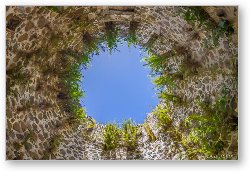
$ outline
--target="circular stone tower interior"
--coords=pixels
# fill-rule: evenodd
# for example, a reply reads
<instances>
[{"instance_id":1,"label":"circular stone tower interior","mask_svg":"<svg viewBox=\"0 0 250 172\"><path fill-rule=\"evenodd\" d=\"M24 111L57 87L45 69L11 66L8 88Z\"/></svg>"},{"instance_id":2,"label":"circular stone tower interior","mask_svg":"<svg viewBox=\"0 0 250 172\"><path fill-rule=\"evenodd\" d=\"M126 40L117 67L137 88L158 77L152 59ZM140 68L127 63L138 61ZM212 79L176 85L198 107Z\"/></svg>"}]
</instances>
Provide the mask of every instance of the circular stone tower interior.
<instances>
[{"instance_id":1,"label":"circular stone tower interior","mask_svg":"<svg viewBox=\"0 0 250 172\"><path fill-rule=\"evenodd\" d=\"M53 7L6 6L6 13L6 140L6 158L10 160L33 159L86 160L169 160L214 159L238 159L238 68L237 64L238 56L238 22L237 7L183 7L161 6L121 6ZM102 43L106 42L108 47L112 49L117 38L121 38L141 46L150 51L150 56L146 61L158 78L154 81L160 89L159 94L160 102L152 112L148 114L143 124L137 125L127 120L121 128L113 124L100 125L84 112L84 108L80 107L78 99L81 93L76 82L79 77L77 73L80 65L87 67L91 53L100 51Z\"/></svg>"}]
</instances>

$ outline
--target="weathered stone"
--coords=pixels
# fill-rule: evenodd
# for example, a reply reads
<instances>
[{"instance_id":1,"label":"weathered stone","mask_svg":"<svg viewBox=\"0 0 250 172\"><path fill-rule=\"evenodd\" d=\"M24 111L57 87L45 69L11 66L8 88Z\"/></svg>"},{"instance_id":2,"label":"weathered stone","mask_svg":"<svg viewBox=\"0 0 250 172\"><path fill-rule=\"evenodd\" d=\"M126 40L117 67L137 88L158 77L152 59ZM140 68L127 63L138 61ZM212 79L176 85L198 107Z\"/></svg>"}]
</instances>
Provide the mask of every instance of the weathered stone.
<instances>
[{"instance_id":1,"label":"weathered stone","mask_svg":"<svg viewBox=\"0 0 250 172\"><path fill-rule=\"evenodd\" d=\"M22 34L24 35L19 36L18 41L21 42L25 40L27 40L28 36L28 34L26 33Z\"/></svg>"},{"instance_id":2,"label":"weathered stone","mask_svg":"<svg viewBox=\"0 0 250 172\"><path fill-rule=\"evenodd\" d=\"M23 138L25 137L21 134L16 134L17 138L21 140L25 139Z\"/></svg>"},{"instance_id":3,"label":"weathered stone","mask_svg":"<svg viewBox=\"0 0 250 172\"><path fill-rule=\"evenodd\" d=\"M42 120L43 118L43 117L42 113L39 113L38 116L39 120Z\"/></svg>"},{"instance_id":4,"label":"weathered stone","mask_svg":"<svg viewBox=\"0 0 250 172\"><path fill-rule=\"evenodd\" d=\"M44 140L44 138L42 134L38 134L38 138L42 141Z\"/></svg>"},{"instance_id":5,"label":"weathered stone","mask_svg":"<svg viewBox=\"0 0 250 172\"><path fill-rule=\"evenodd\" d=\"M209 82L209 78L208 77L204 77L203 79L203 83L206 84L210 83Z\"/></svg>"},{"instance_id":6,"label":"weathered stone","mask_svg":"<svg viewBox=\"0 0 250 172\"><path fill-rule=\"evenodd\" d=\"M22 130L25 131L27 130L27 124L26 126L25 122L21 121L23 122L20 122Z\"/></svg>"},{"instance_id":7,"label":"weathered stone","mask_svg":"<svg viewBox=\"0 0 250 172\"><path fill-rule=\"evenodd\" d=\"M18 122L15 122L13 125L13 129L19 132L22 132L20 125Z\"/></svg>"},{"instance_id":8,"label":"weathered stone","mask_svg":"<svg viewBox=\"0 0 250 172\"><path fill-rule=\"evenodd\" d=\"M32 159L36 160L40 159L38 154L34 152L30 151L29 154L31 155Z\"/></svg>"},{"instance_id":9,"label":"weathered stone","mask_svg":"<svg viewBox=\"0 0 250 172\"><path fill-rule=\"evenodd\" d=\"M32 149L32 144L31 144L27 142L24 144L26 150L28 151Z\"/></svg>"},{"instance_id":10,"label":"weathered stone","mask_svg":"<svg viewBox=\"0 0 250 172\"><path fill-rule=\"evenodd\" d=\"M66 154L65 150L61 149L60 152L63 156L64 155Z\"/></svg>"},{"instance_id":11,"label":"weathered stone","mask_svg":"<svg viewBox=\"0 0 250 172\"><path fill-rule=\"evenodd\" d=\"M39 28L41 28L45 26L47 22L46 21L46 20L43 16L39 18L37 24Z\"/></svg>"},{"instance_id":12,"label":"weathered stone","mask_svg":"<svg viewBox=\"0 0 250 172\"><path fill-rule=\"evenodd\" d=\"M37 38L37 34L32 34L29 39L29 41L33 41L32 40Z\"/></svg>"},{"instance_id":13,"label":"weathered stone","mask_svg":"<svg viewBox=\"0 0 250 172\"><path fill-rule=\"evenodd\" d=\"M30 13L31 12L31 8L29 7L26 8L26 13Z\"/></svg>"},{"instance_id":14,"label":"weathered stone","mask_svg":"<svg viewBox=\"0 0 250 172\"><path fill-rule=\"evenodd\" d=\"M37 131L38 130L37 125L36 123L32 123L34 124L32 125L34 130Z\"/></svg>"},{"instance_id":15,"label":"weathered stone","mask_svg":"<svg viewBox=\"0 0 250 172\"><path fill-rule=\"evenodd\" d=\"M25 31L28 31L34 27L34 24L30 21L29 20L25 26Z\"/></svg>"}]
</instances>

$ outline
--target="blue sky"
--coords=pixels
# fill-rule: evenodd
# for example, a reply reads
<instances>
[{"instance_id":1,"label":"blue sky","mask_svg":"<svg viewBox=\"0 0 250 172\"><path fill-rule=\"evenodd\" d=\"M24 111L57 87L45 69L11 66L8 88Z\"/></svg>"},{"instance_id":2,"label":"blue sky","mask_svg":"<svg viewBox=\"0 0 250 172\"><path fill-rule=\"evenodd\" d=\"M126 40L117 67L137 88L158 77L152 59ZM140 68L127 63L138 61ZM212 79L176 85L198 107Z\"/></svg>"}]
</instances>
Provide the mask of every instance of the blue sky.
<instances>
[{"instance_id":1,"label":"blue sky","mask_svg":"<svg viewBox=\"0 0 250 172\"><path fill-rule=\"evenodd\" d=\"M81 70L84 77L81 85L83 90L85 91L85 97L81 99L81 104L86 108L88 116L93 117L97 122L102 123L113 122L115 121L119 123L125 119L132 118L137 123L143 123L147 113L151 112L153 108L158 104L158 100L154 90L154 86L151 82L149 77L150 69L142 64L141 59L146 53L141 51L139 46L128 48L127 44L123 45L118 45L117 49L120 50L114 52L110 55L108 51L93 56L90 65L87 70Z\"/></svg>"}]
</instances>

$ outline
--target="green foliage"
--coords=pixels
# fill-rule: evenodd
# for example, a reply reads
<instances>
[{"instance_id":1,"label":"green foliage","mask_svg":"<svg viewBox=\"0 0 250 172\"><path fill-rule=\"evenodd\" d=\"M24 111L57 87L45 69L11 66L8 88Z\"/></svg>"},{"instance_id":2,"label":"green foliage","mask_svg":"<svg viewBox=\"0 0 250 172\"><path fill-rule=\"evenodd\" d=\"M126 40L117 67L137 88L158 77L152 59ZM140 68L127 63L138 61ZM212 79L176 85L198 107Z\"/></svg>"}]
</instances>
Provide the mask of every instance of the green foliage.
<instances>
[{"instance_id":1,"label":"green foliage","mask_svg":"<svg viewBox=\"0 0 250 172\"><path fill-rule=\"evenodd\" d=\"M233 26L229 21L225 20L220 20L219 24L218 22L218 27L222 33L223 32L226 33L228 35L233 33L234 31Z\"/></svg>"},{"instance_id":2,"label":"green foliage","mask_svg":"<svg viewBox=\"0 0 250 172\"><path fill-rule=\"evenodd\" d=\"M106 22L105 25L105 33L104 38L107 44L107 46L111 54L112 50L113 50L117 48L117 43L119 40L118 36L119 32L118 28L116 28L113 22Z\"/></svg>"},{"instance_id":3,"label":"green foliage","mask_svg":"<svg viewBox=\"0 0 250 172\"><path fill-rule=\"evenodd\" d=\"M171 51L167 53L161 55L157 55L153 54L149 51L148 52L148 56L144 57L142 60L145 64L143 65L149 66L151 69L151 74L153 77L156 76L165 74L168 75L168 69L167 62L169 58L177 56L175 51Z\"/></svg>"},{"instance_id":4,"label":"green foliage","mask_svg":"<svg viewBox=\"0 0 250 172\"><path fill-rule=\"evenodd\" d=\"M200 26L204 25L208 25L210 23L209 18L209 16L203 8L198 6L192 6L194 7L190 7L184 8L181 12L180 10L182 17L183 15L184 20L185 20L189 23L194 26L196 23Z\"/></svg>"},{"instance_id":5,"label":"green foliage","mask_svg":"<svg viewBox=\"0 0 250 172\"><path fill-rule=\"evenodd\" d=\"M190 158L194 158L194 155L201 154L207 157L216 156L214 155L219 155L223 153L224 147L227 143L227 141L230 137L231 127L229 126L235 125L234 121L229 120L232 114L233 109L227 106L230 101L230 94L224 89L221 96L216 100L214 104L204 103L198 100L198 104L203 110L204 114L192 114L188 116L185 120L185 124L188 132L187 136L184 141L185 145L187 149L187 152Z\"/></svg>"},{"instance_id":6,"label":"green foliage","mask_svg":"<svg viewBox=\"0 0 250 172\"><path fill-rule=\"evenodd\" d=\"M117 47L118 37L118 31L117 29L112 32L107 32L106 38L107 46L110 52Z\"/></svg>"},{"instance_id":7,"label":"green foliage","mask_svg":"<svg viewBox=\"0 0 250 172\"><path fill-rule=\"evenodd\" d=\"M84 94L80 87L78 83L81 82L82 74L81 76L80 69L80 65L78 64L73 64L69 69L66 74L65 76L64 74L65 84L68 86L69 90L69 94L72 99L77 102L79 102L80 99Z\"/></svg>"},{"instance_id":8,"label":"green foliage","mask_svg":"<svg viewBox=\"0 0 250 172\"><path fill-rule=\"evenodd\" d=\"M157 55L153 54L149 51L148 52L148 56L144 57L142 60L145 64L143 65L149 66L151 69L151 74L153 77L165 74L166 75L168 75L168 69L167 62L169 58L177 56L175 51L171 51L165 54L161 55Z\"/></svg>"},{"instance_id":9,"label":"green foliage","mask_svg":"<svg viewBox=\"0 0 250 172\"><path fill-rule=\"evenodd\" d=\"M198 152L203 154L206 156L210 156L216 154L217 154L223 150L223 146L221 149L218 149L217 142L224 142L220 140L220 129L223 124L222 122L223 120L224 119L219 116L214 114L212 114L209 116L197 114L192 114L187 117L185 121L187 126L187 129L188 127L190 131L186 137L186 141L188 145L196 145L192 147L188 146L187 153L191 156L194 152L198 153Z\"/></svg>"},{"instance_id":10,"label":"green foliage","mask_svg":"<svg viewBox=\"0 0 250 172\"><path fill-rule=\"evenodd\" d=\"M204 43L205 47L211 48L216 47L220 46L219 45L219 40L223 35L224 37L224 33L227 37L228 36L234 32L234 30L231 23L225 20L221 20L216 27L212 28L211 31L212 33L210 37L208 38L210 39L206 39Z\"/></svg>"},{"instance_id":11,"label":"green foliage","mask_svg":"<svg viewBox=\"0 0 250 172\"><path fill-rule=\"evenodd\" d=\"M182 100L182 98L177 95L166 93L168 92L162 92L160 93L159 94L159 98L165 101L166 102L172 102L176 105L180 106L185 104L186 102Z\"/></svg>"},{"instance_id":12,"label":"green foliage","mask_svg":"<svg viewBox=\"0 0 250 172\"><path fill-rule=\"evenodd\" d=\"M180 14L184 19L185 20L194 27L197 25L197 26L202 27L206 30L210 31L211 32L211 36L204 40L204 45L209 48L219 47L219 39L224 36L224 34L228 36L234 32L234 30L231 23L228 21L222 19L218 24L213 21L208 14L202 7L195 6L193 7L187 7L181 8L183 9L179 11Z\"/></svg>"},{"instance_id":13,"label":"green foliage","mask_svg":"<svg viewBox=\"0 0 250 172\"><path fill-rule=\"evenodd\" d=\"M105 125L105 128L104 128L102 133L104 138L104 148L102 148L106 151L112 150L118 147L121 140L122 142L122 146L124 146L130 151L135 150L138 144L138 128L135 124L131 119L129 119L124 121L121 128L115 123L110 123Z\"/></svg>"},{"instance_id":14,"label":"green foliage","mask_svg":"<svg viewBox=\"0 0 250 172\"><path fill-rule=\"evenodd\" d=\"M116 124L106 124L106 125L103 131L104 143L104 150L109 151L107 150L111 150L117 148L119 143L121 134L121 130L118 128Z\"/></svg>"},{"instance_id":15,"label":"green foliage","mask_svg":"<svg viewBox=\"0 0 250 172\"><path fill-rule=\"evenodd\" d=\"M87 127L86 125L87 130L90 129L92 129L96 127L96 121L92 118L88 120Z\"/></svg>"},{"instance_id":16,"label":"green foliage","mask_svg":"<svg viewBox=\"0 0 250 172\"><path fill-rule=\"evenodd\" d=\"M148 123L145 122L143 125L146 132L148 136L150 142L152 142L156 141L156 137L153 132Z\"/></svg>"},{"instance_id":17,"label":"green foliage","mask_svg":"<svg viewBox=\"0 0 250 172\"><path fill-rule=\"evenodd\" d=\"M73 121L82 123L83 122L85 121L86 116L86 112L84 108L80 106L80 98L84 96L84 93L79 84L81 81L82 75L80 69L81 66L87 66L87 65L89 62L89 57L84 55L83 55L80 61L69 66L65 73L63 74L62 78L64 82L64 84L67 89L67 94L69 95L69 99L67 104L70 108L70 110L73 115Z\"/></svg>"},{"instance_id":18,"label":"green foliage","mask_svg":"<svg viewBox=\"0 0 250 172\"><path fill-rule=\"evenodd\" d=\"M145 57L144 56L143 61L145 64L146 65L150 66L152 75L155 76L155 75L159 75L163 74L163 73L166 69L167 57L163 56L158 56L149 52L148 53L149 57Z\"/></svg>"},{"instance_id":19,"label":"green foliage","mask_svg":"<svg viewBox=\"0 0 250 172\"><path fill-rule=\"evenodd\" d=\"M62 136L60 135L55 135L55 137L54 135L50 141L50 145L49 152L52 153L56 152L60 145L62 138Z\"/></svg>"},{"instance_id":20,"label":"green foliage","mask_svg":"<svg viewBox=\"0 0 250 172\"><path fill-rule=\"evenodd\" d=\"M230 96L231 91L226 87L222 89L221 96L218 97L214 103L207 101L196 100L196 104L202 109L202 113L195 113L188 116L182 121L180 121L179 125L174 125L172 119L168 114L169 110L168 106L166 105L157 106L154 112L158 120L158 126L163 130L161 131L169 134L169 135L177 145L177 146L181 144L185 149L186 154L189 159L196 159L200 156L202 156L206 159L211 159L211 157L222 157L223 159L224 149L228 144L228 140L231 140L231 132L237 130L238 122L237 118L233 116L234 108L228 105L235 99ZM171 101L176 96L172 95L167 95Z\"/></svg>"},{"instance_id":21,"label":"green foliage","mask_svg":"<svg viewBox=\"0 0 250 172\"><path fill-rule=\"evenodd\" d=\"M128 45L129 48L131 45L131 44L136 45L138 41L137 39L136 32L138 26L138 22L132 21L130 23L129 33L127 37L124 39L127 41Z\"/></svg>"},{"instance_id":22,"label":"green foliage","mask_svg":"<svg viewBox=\"0 0 250 172\"><path fill-rule=\"evenodd\" d=\"M135 45L136 45L138 41L137 38L136 34L134 33L129 34L126 38L127 44L128 42L128 46L129 48L132 44Z\"/></svg>"},{"instance_id":23,"label":"green foliage","mask_svg":"<svg viewBox=\"0 0 250 172\"><path fill-rule=\"evenodd\" d=\"M172 120L170 116L169 115L170 110L169 109L167 106L162 106L158 105L154 111L154 113L156 116L158 120L158 125L157 123L158 127L159 127L163 130L161 131L167 131L171 128L172 122Z\"/></svg>"},{"instance_id":24,"label":"green foliage","mask_svg":"<svg viewBox=\"0 0 250 172\"><path fill-rule=\"evenodd\" d=\"M71 106L72 110L72 111L74 115L75 119L76 119L80 122L83 123L81 122L85 122L87 114L86 116L86 112L85 109L81 107L78 105L79 106L75 105L73 105Z\"/></svg>"},{"instance_id":25,"label":"green foliage","mask_svg":"<svg viewBox=\"0 0 250 172\"><path fill-rule=\"evenodd\" d=\"M171 88L169 89L175 88L177 87L176 83L175 83L173 78L168 76L169 75L162 75L154 79L153 83L157 85L156 86L160 88L161 89L166 88L164 87Z\"/></svg>"},{"instance_id":26,"label":"green foliage","mask_svg":"<svg viewBox=\"0 0 250 172\"><path fill-rule=\"evenodd\" d=\"M124 146L128 148L128 150L134 150L136 147L138 143L138 134L137 136L138 127L136 126L135 125L131 119L127 120L126 120L123 122L122 129L124 144Z\"/></svg>"},{"instance_id":27,"label":"green foliage","mask_svg":"<svg viewBox=\"0 0 250 172\"><path fill-rule=\"evenodd\" d=\"M89 41L90 43L90 47L85 48L85 53L80 53L75 51L69 50L60 50L61 58L63 58L64 59L59 59L58 63L61 65L61 70L57 70L57 68L55 67L49 67L49 68L45 70L45 73L53 74L57 74L59 77L61 81L61 85L63 85L62 91L64 95L68 95L63 98L64 104L63 102L63 107L65 111L71 114L70 121L71 124L75 124L72 126L76 126L76 124L82 123L86 121L86 114L85 110L80 104L80 100L84 95L84 93L80 86L81 80L82 79L81 68L87 68L90 61L89 54L93 52L96 48L94 48L94 44L95 44L92 38L89 34L85 34L83 37L83 41ZM61 39L56 35L52 35L51 40L52 38L52 42L57 42ZM62 64L61 61L65 61Z\"/></svg>"},{"instance_id":28,"label":"green foliage","mask_svg":"<svg viewBox=\"0 0 250 172\"><path fill-rule=\"evenodd\" d=\"M90 57L88 55L84 54L83 53L81 60L79 62L83 67L87 68L87 67L90 62Z\"/></svg>"}]
</instances>

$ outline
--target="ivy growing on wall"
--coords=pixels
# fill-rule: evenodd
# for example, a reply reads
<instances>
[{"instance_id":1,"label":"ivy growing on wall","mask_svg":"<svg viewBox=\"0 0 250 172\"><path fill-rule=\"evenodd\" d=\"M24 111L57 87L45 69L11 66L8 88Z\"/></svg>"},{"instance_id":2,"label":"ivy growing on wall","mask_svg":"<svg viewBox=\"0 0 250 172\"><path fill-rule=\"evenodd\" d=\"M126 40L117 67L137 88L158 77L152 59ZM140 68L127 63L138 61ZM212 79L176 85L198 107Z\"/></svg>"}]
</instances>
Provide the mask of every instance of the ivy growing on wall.
<instances>
[{"instance_id":1,"label":"ivy growing on wall","mask_svg":"<svg viewBox=\"0 0 250 172\"><path fill-rule=\"evenodd\" d=\"M211 18L207 12L203 9L203 7L196 6L186 7L179 10L177 15L181 15L185 21L186 20L194 29L197 27L201 28L210 32L212 33L208 36L208 37L204 39L204 46L207 48L214 48L219 46L219 39L225 36L229 37L233 32L234 34L234 29L232 25L229 21L222 19L217 23L211 19Z\"/></svg>"}]
</instances>

